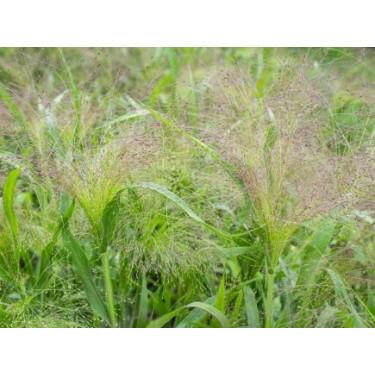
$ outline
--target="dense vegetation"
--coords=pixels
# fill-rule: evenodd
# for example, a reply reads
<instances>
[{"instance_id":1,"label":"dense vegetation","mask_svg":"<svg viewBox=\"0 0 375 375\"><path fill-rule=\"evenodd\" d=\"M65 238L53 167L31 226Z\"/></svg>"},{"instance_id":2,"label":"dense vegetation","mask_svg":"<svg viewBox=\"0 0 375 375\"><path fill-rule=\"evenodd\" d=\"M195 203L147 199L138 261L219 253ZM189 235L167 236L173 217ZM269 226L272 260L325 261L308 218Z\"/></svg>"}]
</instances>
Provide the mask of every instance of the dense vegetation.
<instances>
[{"instance_id":1,"label":"dense vegetation","mask_svg":"<svg viewBox=\"0 0 375 375\"><path fill-rule=\"evenodd\" d=\"M108 49L2 48L0 52L0 184L2 192L0 215L0 326L7 327L375 327L375 236L374 232L375 56L371 49L141 48Z\"/></svg>"}]
</instances>

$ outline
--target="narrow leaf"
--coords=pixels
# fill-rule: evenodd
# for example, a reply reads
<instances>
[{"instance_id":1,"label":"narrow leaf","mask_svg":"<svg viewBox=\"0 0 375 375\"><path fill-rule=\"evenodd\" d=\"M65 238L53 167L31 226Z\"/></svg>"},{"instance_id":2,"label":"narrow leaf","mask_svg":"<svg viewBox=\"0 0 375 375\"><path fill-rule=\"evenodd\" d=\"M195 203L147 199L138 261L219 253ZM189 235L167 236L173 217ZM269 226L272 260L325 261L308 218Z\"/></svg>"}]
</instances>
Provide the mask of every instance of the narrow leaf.
<instances>
[{"instance_id":1,"label":"narrow leaf","mask_svg":"<svg viewBox=\"0 0 375 375\"><path fill-rule=\"evenodd\" d=\"M203 310L196 308L195 308L179 323L177 327L180 328L184 328L192 326L193 323L198 323L202 320L203 320L206 315L207 317L207 312ZM213 297L210 297L204 301L206 304L210 304L210 305L214 303L216 299L216 296L211 296Z\"/></svg>"},{"instance_id":2,"label":"narrow leaf","mask_svg":"<svg viewBox=\"0 0 375 375\"><path fill-rule=\"evenodd\" d=\"M145 327L147 322L148 308L148 295L147 284L147 280L145 275L143 275L141 293L139 301L138 312L137 326L138 328Z\"/></svg>"},{"instance_id":3,"label":"narrow leaf","mask_svg":"<svg viewBox=\"0 0 375 375\"><path fill-rule=\"evenodd\" d=\"M319 264L324 256L326 255L326 251L332 239L334 232L336 224L334 220L328 218L322 221L318 227L309 239L304 251L302 266L296 285L297 287L304 286L308 286L313 284L315 277L319 267Z\"/></svg>"},{"instance_id":4,"label":"narrow leaf","mask_svg":"<svg viewBox=\"0 0 375 375\"><path fill-rule=\"evenodd\" d=\"M71 252L72 256L72 260L75 267L75 271L81 280L83 284L86 294L86 296L94 312L108 323L111 324L111 320L104 302L94 282L91 271L89 263L85 254L79 243L67 227L66 225L63 230L63 237L65 245Z\"/></svg>"},{"instance_id":5,"label":"narrow leaf","mask_svg":"<svg viewBox=\"0 0 375 375\"><path fill-rule=\"evenodd\" d=\"M105 123L105 126L110 126L115 124L124 122L135 118L142 117L143 117L150 114L149 113L148 111L144 109L141 109L131 113L127 113Z\"/></svg>"},{"instance_id":6,"label":"narrow leaf","mask_svg":"<svg viewBox=\"0 0 375 375\"><path fill-rule=\"evenodd\" d=\"M219 310L213 306L202 302L194 302L190 304L185 307L194 307L199 308L207 312L217 319L222 327L223 328L229 328L230 324L228 318Z\"/></svg>"},{"instance_id":7,"label":"narrow leaf","mask_svg":"<svg viewBox=\"0 0 375 375\"><path fill-rule=\"evenodd\" d=\"M343 301L353 317L354 317L357 328L358 327L364 328L366 325L363 320L360 316L351 298L348 293L347 289L344 283L338 274L331 269L327 269L327 273L328 273L334 285L337 299Z\"/></svg>"},{"instance_id":8,"label":"narrow leaf","mask_svg":"<svg viewBox=\"0 0 375 375\"><path fill-rule=\"evenodd\" d=\"M99 248L99 253L104 253L107 249L107 247L113 235L120 204L120 193L118 193L106 206L103 212L102 219L101 218L102 224L102 241Z\"/></svg>"},{"instance_id":9,"label":"narrow leaf","mask_svg":"<svg viewBox=\"0 0 375 375\"><path fill-rule=\"evenodd\" d=\"M230 235L223 232L214 227L207 223L194 212L190 208L182 199L173 193L169 190L162 186L151 182L142 182L137 184L129 186L132 188L139 188L137 187L146 188L152 190L162 195L170 200L178 206L193 219L198 222L204 226L208 229L222 237L229 239Z\"/></svg>"},{"instance_id":10,"label":"narrow leaf","mask_svg":"<svg viewBox=\"0 0 375 375\"><path fill-rule=\"evenodd\" d=\"M214 306L219 310L224 313L225 313L225 282L224 275L221 280L217 296Z\"/></svg>"},{"instance_id":11,"label":"narrow leaf","mask_svg":"<svg viewBox=\"0 0 375 375\"><path fill-rule=\"evenodd\" d=\"M242 289L244 290L244 295L246 312L248 324L249 327L254 328L259 328L260 326L260 321L258 308L256 300L254 293L250 287L246 286Z\"/></svg>"},{"instance_id":12,"label":"narrow leaf","mask_svg":"<svg viewBox=\"0 0 375 375\"><path fill-rule=\"evenodd\" d=\"M40 257L37 269L37 273L38 277L35 283L35 289L42 290L48 282L50 276L47 271L49 266L52 259L52 253L56 245L59 236L63 228L68 222L74 212L75 204L74 199L69 205L69 201L67 201L68 196L62 195L60 199L60 212L61 216L51 240L44 248Z\"/></svg>"},{"instance_id":13,"label":"narrow leaf","mask_svg":"<svg viewBox=\"0 0 375 375\"><path fill-rule=\"evenodd\" d=\"M150 323L148 327L151 328L160 328L162 327L181 312L184 308L199 308L213 316L217 319L223 328L228 328L230 325L227 317L223 313L213 306L206 303L200 302L194 302L190 304L179 308L171 312L164 315L158 319Z\"/></svg>"},{"instance_id":14,"label":"narrow leaf","mask_svg":"<svg viewBox=\"0 0 375 375\"><path fill-rule=\"evenodd\" d=\"M229 248L225 248L217 246L215 247L217 248L219 252L223 253L226 257L238 256L243 255L247 255L256 250L259 246L258 244L254 244L256 245L249 246L245 246Z\"/></svg>"},{"instance_id":15,"label":"narrow leaf","mask_svg":"<svg viewBox=\"0 0 375 375\"><path fill-rule=\"evenodd\" d=\"M67 62L62 48L58 48L59 55L64 67L68 77L69 89L70 93L72 96L72 103L74 108L75 116L75 128L73 133L72 142L72 146L74 146L76 142L79 138L81 133L82 128L81 119L81 93L74 80L73 75L70 69L68 62Z\"/></svg>"},{"instance_id":16,"label":"narrow leaf","mask_svg":"<svg viewBox=\"0 0 375 375\"><path fill-rule=\"evenodd\" d=\"M105 283L107 295L107 303L109 315L111 323L111 325L114 329L117 326L116 319L115 305L114 303L113 292L111 276L109 264L108 260L107 255L108 254L104 253L102 255L102 264Z\"/></svg>"},{"instance_id":17,"label":"narrow leaf","mask_svg":"<svg viewBox=\"0 0 375 375\"><path fill-rule=\"evenodd\" d=\"M6 217L10 226L13 237L15 247L18 252L18 233L19 229L18 226L18 222L13 205L15 186L19 175L21 171L19 168L10 172L5 182L3 190L3 206Z\"/></svg>"}]
</instances>

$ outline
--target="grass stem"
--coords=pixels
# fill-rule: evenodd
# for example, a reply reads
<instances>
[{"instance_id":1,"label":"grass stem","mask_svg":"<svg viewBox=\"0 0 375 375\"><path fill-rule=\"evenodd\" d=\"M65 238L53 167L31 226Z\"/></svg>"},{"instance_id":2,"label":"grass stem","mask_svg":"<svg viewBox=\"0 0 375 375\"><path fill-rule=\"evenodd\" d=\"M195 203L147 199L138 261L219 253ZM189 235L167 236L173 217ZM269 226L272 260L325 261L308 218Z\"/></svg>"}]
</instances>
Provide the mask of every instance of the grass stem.
<instances>
[{"instance_id":1,"label":"grass stem","mask_svg":"<svg viewBox=\"0 0 375 375\"><path fill-rule=\"evenodd\" d=\"M112 285L108 260L107 255L108 254L104 253L102 255L102 261L103 271L105 282L107 298L107 304L112 328L116 328L117 325L116 320L116 315L114 306L114 302Z\"/></svg>"},{"instance_id":2,"label":"grass stem","mask_svg":"<svg viewBox=\"0 0 375 375\"><path fill-rule=\"evenodd\" d=\"M267 285L266 305L265 314L266 314L265 321L265 328L272 328L273 326L273 305L274 285L274 280L275 276L272 270L272 273L268 272L266 281Z\"/></svg>"}]
</instances>

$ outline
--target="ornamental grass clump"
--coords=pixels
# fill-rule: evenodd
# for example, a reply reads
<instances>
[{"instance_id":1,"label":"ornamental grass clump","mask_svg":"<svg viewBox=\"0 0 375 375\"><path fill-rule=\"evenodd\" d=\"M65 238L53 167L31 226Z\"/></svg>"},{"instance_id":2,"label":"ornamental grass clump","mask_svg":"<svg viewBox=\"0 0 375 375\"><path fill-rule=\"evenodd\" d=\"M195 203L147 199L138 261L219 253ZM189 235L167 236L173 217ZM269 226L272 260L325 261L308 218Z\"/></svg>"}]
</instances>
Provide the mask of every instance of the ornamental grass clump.
<instances>
[{"instance_id":1,"label":"ornamental grass clump","mask_svg":"<svg viewBox=\"0 0 375 375\"><path fill-rule=\"evenodd\" d=\"M266 326L272 326L272 312L274 273L284 249L291 239L295 231L303 224L314 218L328 216L335 211L344 212L355 204L358 189L365 176L366 164L363 159L344 156L331 155L322 148L314 137L314 132L306 132L300 124L259 122L250 135L248 143L249 149L247 158L241 163L237 162L240 177L244 183L251 206L249 222L251 228L255 229L260 235L263 242L267 260L267 287Z\"/></svg>"},{"instance_id":2,"label":"ornamental grass clump","mask_svg":"<svg viewBox=\"0 0 375 375\"><path fill-rule=\"evenodd\" d=\"M365 50L238 48L198 49L47 49L9 49L0 55L0 326L175 327L362 327L375 326L374 263L374 123L373 56Z\"/></svg>"},{"instance_id":3,"label":"ornamental grass clump","mask_svg":"<svg viewBox=\"0 0 375 375\"><path fill-rule=\"evenodd\" d=\"M317 122L303 121L303 117L299 116L293 119L289 113L286 118L273 113L264 101L256 99L257 103L253 119L247 123L242 120L241 129L236 131L241 134L240 138L234 137L236 144L220 142L221 154L154 111L150 110L151 114L166 126L175 130L197 144L227 171L242 190L248 206L248 215L244 223L249 236L249 245L254 244L254 234L258 239L258 244L264 252L266 279L265 327L273 326L273 307L275 270L286 247L290 242L298 228L313 219L328 217L334 213L343 214L355 206L359 190L368 176L369 161L366 155L342 155L332 154L329 149L320 143L321 125ZM237 154L237 148L241 153Z\"/></svg>"}]
</instances>

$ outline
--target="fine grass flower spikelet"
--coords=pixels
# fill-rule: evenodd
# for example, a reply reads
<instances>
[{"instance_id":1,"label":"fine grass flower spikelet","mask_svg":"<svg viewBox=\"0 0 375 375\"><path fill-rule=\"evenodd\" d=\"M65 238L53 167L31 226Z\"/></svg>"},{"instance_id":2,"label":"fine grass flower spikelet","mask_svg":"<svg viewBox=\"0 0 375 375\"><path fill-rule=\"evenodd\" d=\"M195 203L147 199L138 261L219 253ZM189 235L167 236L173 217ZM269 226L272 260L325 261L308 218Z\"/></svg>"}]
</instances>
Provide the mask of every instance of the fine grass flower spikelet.
<instances>
[{"instance_id":1,"label":"fine grass flower spikelet","mask_svg":"<svg viewBox=\"0 0 375 375\"><path fill-rule=\"evenodd\" d=\"M305 132L303 124L297 123L293 124L281 121L271 125L261 120L255 129L251 131L247 139L248 151L243 162L238 164L240 178L244 181L252 206L252 220L254 225L262 229L267 246L271 263L275 266L285 246L298 226L314 217L327 215L335 209L343 209L354 202L354 198L365 164L355 162L359 160L340 155L331 155L318 144L313 132ZM272 132L272 142L270 142L270 132Z\"/></svg>"},{"instance_id":2,"label":"fine grass flower spikelet","mask_svg":"<svg viewBox=\"0 0 375 375\"><path fill-rule=\"evenodd\" d=\"M110 144L98 150L93 149L83 152L77 152L71 160L61 159L57 160L58 175L58 179L65 190L75 197L82 207L90 223L95 230L100 230L100 220L105 206L113 199L116 194L123 186L126 173L126 169L123 162L121 153Z\"/></svg>"}]
</instances>

